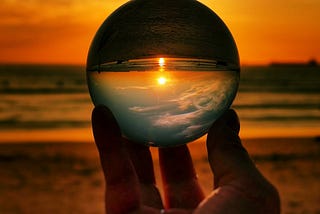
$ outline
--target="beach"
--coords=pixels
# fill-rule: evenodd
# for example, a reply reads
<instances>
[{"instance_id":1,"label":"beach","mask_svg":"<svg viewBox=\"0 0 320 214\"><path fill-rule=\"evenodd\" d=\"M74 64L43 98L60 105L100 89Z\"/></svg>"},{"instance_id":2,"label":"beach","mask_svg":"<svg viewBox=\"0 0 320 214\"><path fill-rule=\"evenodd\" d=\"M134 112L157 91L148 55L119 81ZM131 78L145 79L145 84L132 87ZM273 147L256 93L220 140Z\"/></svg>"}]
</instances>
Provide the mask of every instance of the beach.
<instances>
[{"instance_id":1,"label":"beach","mask_svg":"<svg viewBox=\"0 0 320 214\"><path fill-rule=\"evenodd\" d=\"M97 151L93 139L90 118L93 107L86 84L85 68L81 66L16 65L0 65L0 214L52 213L104 213L104 184ZM320 141L320 67L290 67L250 66L242 68L238 93L231 107L238 113L241 125L240 137L252 158L265 177L273 183L280 193L282 214L320 214ZM213 187L213 176L207 161L205 143L205 136L194 142L188 144L200 182L205 193L209 194ZM158 184L161 189L157 152L156 148L152 148L155 170Z\"/></svg>"},{"instance_id":2,"label":"beach","mask_svg":"<svg viewBox=\"0 0 320 214\"><path fill-rule=\"evenodd\" d=\"M206 146L206 135L212 125L228 108L235 110L240 122L239 137L259 171L273 184L280 194L282 214L320 214L320 29L318 21L320 17L320 0L300 1L228 1L198 0L194 2L186 0L172 1L140 0L136 1L115 0L99 1L35 0L29 1L3 0L0 9L0 214L105 214L104 196L106 191L103 174L92 130L92 113L96 105L105 105L115 117L123 137L150 146L157 185L163 197L158 150L156 146L163 147L185 143L190 151L200 184L207 196L213 191L214 177L208 162ZM178 154L174 160L181 159Z\"/></svg>"},{"instance_id":3,"label":"beach","mask_svg":"<svg viewBox=\"0 0 320 214\"><path fill-rule=\"evenodd\" d=\"M104 182L97 151L93 142L71 143L52 143L0 144L0 213L4 214L19 213L95 213L100 214L104 213ZM243 139L243 143L263 175L273 183L280 193L282 214L296 214L301 213L320 214L320 206L319 202L320 196L320 185L319 181L320 171L320 142L313 138L274 138L254 139ZM213 182L213 177L207 161L205 143L201 140L188 145L190 149L201 186L206 194L212 192ZM156 177L159 188L161 189L157 152L157 148L152 148Z\"/></svg>"}]
</instances>

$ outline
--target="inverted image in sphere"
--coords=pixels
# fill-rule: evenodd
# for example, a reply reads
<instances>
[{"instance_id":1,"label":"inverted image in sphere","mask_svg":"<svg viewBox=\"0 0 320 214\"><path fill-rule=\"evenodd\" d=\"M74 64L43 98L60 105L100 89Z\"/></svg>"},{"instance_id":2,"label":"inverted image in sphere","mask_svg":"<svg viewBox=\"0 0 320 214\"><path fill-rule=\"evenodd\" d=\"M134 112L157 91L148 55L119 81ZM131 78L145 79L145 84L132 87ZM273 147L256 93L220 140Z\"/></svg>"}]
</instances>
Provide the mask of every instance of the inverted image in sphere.
<instances>
[{"instance_id":1,"label":"inverted image in sphere","mask_svg":"<svg viewBox=\"0 0 320 214\"><path fill-rule=\"evenodd\" d=\"M211 10L197 1L189 0L164 1L156 0L133 0L121 7L108 17L96 34L89 51L87 63L87 80L92 101L96 105L104 105L112 111L121 129L123 136L137 143L161 147L172 146L188 143L206 134L212 123L230 107L237 91L240 73L238 52L235 43L229 30L219 17Z\"/></svg>"}]
</instances>

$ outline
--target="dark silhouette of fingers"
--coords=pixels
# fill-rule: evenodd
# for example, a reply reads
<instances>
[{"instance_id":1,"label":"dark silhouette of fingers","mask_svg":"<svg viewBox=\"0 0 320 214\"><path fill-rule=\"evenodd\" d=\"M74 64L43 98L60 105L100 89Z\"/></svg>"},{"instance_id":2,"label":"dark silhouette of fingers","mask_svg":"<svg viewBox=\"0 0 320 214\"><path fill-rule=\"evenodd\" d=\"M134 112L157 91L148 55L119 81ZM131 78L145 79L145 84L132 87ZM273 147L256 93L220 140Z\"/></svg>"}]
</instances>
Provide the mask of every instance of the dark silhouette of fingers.
<instances>
[{"instance_id":1,"label":"dark silhouette of fingers","mask_svg":"<svg viewBox=\"0 0 320 214\"><path fill-rule=\"evenodd\" d=\"M168 208L179 208L192 209L198 206L199 202L203 200L204 196L203 192L199 185L196 174L189 151L186 145L181 146L169 148L159 148L159 158L164 190L166 206Z\"/></svg>"},{"instance_id":2,"label":"dark silhouette of fingers","mask_svg":"<svg viewBox=\"0 0 320 214\"><path fill-rule=\"evenodd\" d=\"M93 110L92 117L92 124L95 141L99 152L101 163L105 177L106 183L106 210L108 214L119 214L128 213L139 208L141 206L140 197L140 189L138 179L128 153L125 148L123 138L121 137L121 133L116 121L109 109L103 106L98 106Z\"/></svg>"},{"instance_id":3,"label":"dark silhouette of fingers","mask_svg":"<svg viewBox=\"0 0 320 214\"><path fill-rule=\"evenodd\" d=\"M154 172L152 157L150 152L149 147L128 141L126 144L129 153L134 167L139 179L141 192L142 202L144 205L160 209L164 208L163 207L161 197L159 192L156 186L156 182Z\"/></svg>"},{"instance_id":4,"label":"dark silhouette of fingers","mask_svg":"<svg viewBox=\"0 0 320 214\"><path fill-rule=\"evenodd\" d=\"M226 209L221 213L226 213L226 210L234 211L243 209L243 212L237 212L240 213L280 213L280 208L279 195L275 188L269 183L257 169L244 147L242 146L241 141L238 135L240 128L239 120L234 110L228 110L224 115L213 124L209 131L207 138L207 145L209 162L214 174L215 190L210 200L215 205L216 209ZM228 207L233 203L234 207Z\"/></svg>"}]
</instances>

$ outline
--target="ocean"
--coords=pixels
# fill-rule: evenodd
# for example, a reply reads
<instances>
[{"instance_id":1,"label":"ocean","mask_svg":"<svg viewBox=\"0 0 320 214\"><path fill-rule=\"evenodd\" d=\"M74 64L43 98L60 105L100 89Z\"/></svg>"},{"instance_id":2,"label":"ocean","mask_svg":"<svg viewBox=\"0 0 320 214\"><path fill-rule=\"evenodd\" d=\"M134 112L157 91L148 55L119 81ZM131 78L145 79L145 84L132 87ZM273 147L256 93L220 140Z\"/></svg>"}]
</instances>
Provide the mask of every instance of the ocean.
<instances>
[{"instance_id":1,"label":"ocean","mask_svg":"<svg viewBox=\"0 0 320 214\"><path fill-rule=\"evenodd\" d=\"M84 66L16 65L0 65L0 142L9 142L86 141L92 141L91 126L90 118L93 107L87 88L85 70ZM320 137L320 67L287 65L289 66L242 66L239 90L232 106L238 113L241 124L241 137Z\"/></svg>"}]
</instances>

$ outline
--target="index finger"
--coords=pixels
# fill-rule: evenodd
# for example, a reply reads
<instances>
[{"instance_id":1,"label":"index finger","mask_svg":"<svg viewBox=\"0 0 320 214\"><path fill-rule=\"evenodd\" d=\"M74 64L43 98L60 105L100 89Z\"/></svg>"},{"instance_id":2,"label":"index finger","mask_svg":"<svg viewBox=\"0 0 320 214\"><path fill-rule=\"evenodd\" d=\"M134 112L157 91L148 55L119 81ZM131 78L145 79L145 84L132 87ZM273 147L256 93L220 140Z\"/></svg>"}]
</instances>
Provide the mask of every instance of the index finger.
<instances>
[{"instance_id":1,"label":"index finger","mask_svg":"<svg viewBox=\"0 0 320 214\"><path fill-rule=\"evenodd\" d=\"M98 106L93 110L92 117L92 125L95 141L99 152L101 165L102 165L106 183L105 205L108 214L114 214L127 213L139 209L141 205L140 196L139 182L129 155L125 148L123 139L121 135L120 129L114 117L109 109L103 106Z\"/></svg>"},{"instance_id":2,"label":"index finger","mask_svg":"<svg viewBox=\"0 0 320 214\"><path fill-rule=\"evenodd\" d=\"M193 164L192 159L187 146L183 144L182 146L167 148L159 148L159 158L165 196L166 208L176 208L193 209L197 207L199 203L203 200L204 194L198 182L197 176Z\"/></svg>"}]
</instances>

